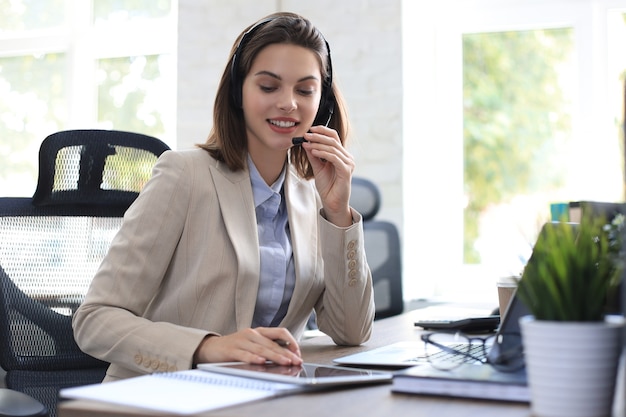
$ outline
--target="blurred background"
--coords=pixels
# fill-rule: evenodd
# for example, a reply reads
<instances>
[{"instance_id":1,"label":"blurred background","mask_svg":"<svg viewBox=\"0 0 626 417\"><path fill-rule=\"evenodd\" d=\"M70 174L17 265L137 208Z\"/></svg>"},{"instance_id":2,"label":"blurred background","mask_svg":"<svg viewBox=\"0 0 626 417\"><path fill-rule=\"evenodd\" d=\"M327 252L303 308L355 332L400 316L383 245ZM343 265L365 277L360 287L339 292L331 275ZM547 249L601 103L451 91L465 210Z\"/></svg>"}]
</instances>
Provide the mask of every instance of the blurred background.
<instances>
[{"instance_id":1,"label":"blurred background","mask_svg":"<svg viewBox=\"0 0 626 417\"><path fill-rule=\"evenodd\" d=\"M403 246L405 300L470 300L498 303L495 282L501 276L518 274L527 260L541 225L550 218L551 203L585 200L616 201L624 200L624 75L626 68L626 0L316 0L0 0L0 196L31 196L36 186L38 145L49 134L63 129L92 128L128 130L156 136L178 150L204 141L211 127L214 95L235 38L247 25L276 10L301 13L319 27L331 45L335 79L347 99L353 127L349 147L358 162L355 174L376 181L384 198L378 218L392 221L399 228Z\"/></svg>"}]
</instances>

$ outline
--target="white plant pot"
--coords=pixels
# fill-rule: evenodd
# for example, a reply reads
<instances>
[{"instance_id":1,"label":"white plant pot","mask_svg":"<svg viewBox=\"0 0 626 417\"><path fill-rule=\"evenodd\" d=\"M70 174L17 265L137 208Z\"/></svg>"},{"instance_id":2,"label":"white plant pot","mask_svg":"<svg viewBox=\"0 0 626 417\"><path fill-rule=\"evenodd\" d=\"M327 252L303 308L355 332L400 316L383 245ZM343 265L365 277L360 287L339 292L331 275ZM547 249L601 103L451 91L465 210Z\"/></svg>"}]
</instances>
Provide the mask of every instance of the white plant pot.
<instances>
[{"instance_id":1,"label":"white plant pot","mask_svg":"<svg viewBox=\"0 0 626 417\"><path fill-rule=\"evenodd\" d=\"M531 407L533 415L537 417L609 417L611 413L616 381L616 375L621 351L622 331L625 320L621 317L611 317L603 322L561 322L536 320L531 316L524 316L520 321L529 386L531 394Z\"/></svg>"}]
</instances>

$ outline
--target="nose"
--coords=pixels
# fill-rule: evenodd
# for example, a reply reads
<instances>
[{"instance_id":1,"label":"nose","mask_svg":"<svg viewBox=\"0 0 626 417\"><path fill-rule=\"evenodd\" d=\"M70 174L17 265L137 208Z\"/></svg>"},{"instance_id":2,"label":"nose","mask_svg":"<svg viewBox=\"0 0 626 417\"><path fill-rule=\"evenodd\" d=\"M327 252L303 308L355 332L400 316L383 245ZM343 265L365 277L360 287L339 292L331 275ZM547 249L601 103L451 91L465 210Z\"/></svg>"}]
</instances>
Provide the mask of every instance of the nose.
<instances>
[{"instance_id":1,"label":"nose","mask_svg":"<svg viewBox=\"0 0 626 417\"><path fill-rule=\"evenodd\" d=\"M279 109L288 113L294 111L297 107L297 102L294 94L291 91L287 91L281 94L279 99L278 104Z\"/></svg>"}]
</instances>

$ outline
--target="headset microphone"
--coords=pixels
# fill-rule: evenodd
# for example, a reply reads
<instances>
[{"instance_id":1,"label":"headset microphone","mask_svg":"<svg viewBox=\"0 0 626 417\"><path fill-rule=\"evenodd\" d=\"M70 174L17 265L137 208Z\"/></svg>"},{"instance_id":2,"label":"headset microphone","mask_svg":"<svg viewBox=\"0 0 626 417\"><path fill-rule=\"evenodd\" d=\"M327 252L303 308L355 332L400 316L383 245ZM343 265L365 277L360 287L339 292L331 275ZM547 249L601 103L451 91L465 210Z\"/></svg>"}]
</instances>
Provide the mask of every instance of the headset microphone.
<instances>
[{"instance_id":1,"label":"headset microphone","mask_svg":"<svg viewBox=\"0 0 626 417\"><path fill-rule=\"evenodd\" d=\"M332 117L334 113L334 99L328 109L329 114L326 123L325 122L325 127L329 127L328 126ZM294 146L298 146L305 142L309 142L303 137L296 137L292 138L292 143Z\"/></svg>"}]
</instances>

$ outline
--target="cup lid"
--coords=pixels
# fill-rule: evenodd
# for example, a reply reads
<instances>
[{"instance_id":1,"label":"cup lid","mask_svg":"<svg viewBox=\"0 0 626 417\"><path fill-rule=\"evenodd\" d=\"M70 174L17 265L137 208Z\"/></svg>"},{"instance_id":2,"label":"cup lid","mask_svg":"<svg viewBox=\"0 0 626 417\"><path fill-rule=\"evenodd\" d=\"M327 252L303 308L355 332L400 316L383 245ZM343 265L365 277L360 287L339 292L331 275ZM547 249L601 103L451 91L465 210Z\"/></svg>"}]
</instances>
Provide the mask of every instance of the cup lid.
<instances>
[{"instance_id":1,"label":"cup lid","mask_svg":"<svg viewBox=\"0 0 626 417\"><path fill-rule=\"evenodd\" d=\"M521 278L522 277L511 275L509 276L503 276L498 278L496 284L499 286L517 286L518 283Z\"/></svg>"}]
</instances>

